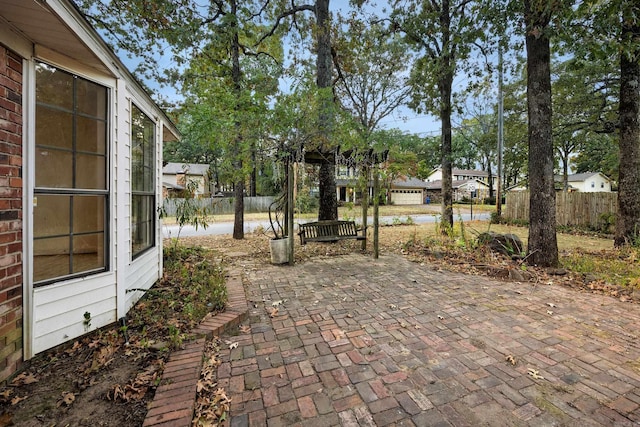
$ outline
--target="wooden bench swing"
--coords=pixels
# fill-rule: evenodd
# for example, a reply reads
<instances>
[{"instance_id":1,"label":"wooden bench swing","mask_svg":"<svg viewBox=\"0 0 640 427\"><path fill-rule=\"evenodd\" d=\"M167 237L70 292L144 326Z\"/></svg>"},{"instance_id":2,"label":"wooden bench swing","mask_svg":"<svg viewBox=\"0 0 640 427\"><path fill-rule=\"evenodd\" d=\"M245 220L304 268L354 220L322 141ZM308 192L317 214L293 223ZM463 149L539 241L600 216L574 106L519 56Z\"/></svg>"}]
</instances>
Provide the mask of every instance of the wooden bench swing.
<instances>
[{"instance_id":1,"label":"wooden bench swing","mask_svg":"<svg viewBox=\"0 0 640 427\"><path fill-rule=\"evenodd\" d=\"M301 246L309 242L334 242L349 239L363 241L363 250L366 244L367 216L368 202L366 197L363 206L363 225L359 229L354 221L338 220L328 220L303 223L298 224ZM285 191L279 199L272 204L280 207L285 214L281 237L287 240L287 254L288 264L293 265L294 261L294 241L293 237L294 221L294 196L293 192L294 182L294 163L296 163L296 156L292 153L284 159L285 161ZM372 150L368 150L364 154L360 165L372 168L373 172L373 194L378 194L379 188L379 174L378 165L387 158L387 152L376 153ZM373 198L373 256L376 260L379 256L378 243L379 238L378 207L378 197ZM317 152L304 153L304 162L309 163L320 163L325 157ZM271 221L276 238L272 242L277 240L279 236L273 221ZM346 158L353 156L353 152L346 152L341 155ZM271 207L270 209L270 221L271 219ZM276 217L276 223L280 224ZM274 263L273 254L272 261Z\"/></svg>"},{"instance_id":2,"label":"wooden bench swing","mask_svg":"<svg viewBox=\"0 0 640 427\"><path fill-rule=\"evenodd\" d=\"M329 220L327 221L320 221L304 223L299 224L299 230L300 242L302 246L309 242L335 242L341 240L351 239L360 240L366 240L366 230L357 227L355 221L335 220ZM358 234L360 231L364 231L362 235Z\"/></svg>"}]
</instances>

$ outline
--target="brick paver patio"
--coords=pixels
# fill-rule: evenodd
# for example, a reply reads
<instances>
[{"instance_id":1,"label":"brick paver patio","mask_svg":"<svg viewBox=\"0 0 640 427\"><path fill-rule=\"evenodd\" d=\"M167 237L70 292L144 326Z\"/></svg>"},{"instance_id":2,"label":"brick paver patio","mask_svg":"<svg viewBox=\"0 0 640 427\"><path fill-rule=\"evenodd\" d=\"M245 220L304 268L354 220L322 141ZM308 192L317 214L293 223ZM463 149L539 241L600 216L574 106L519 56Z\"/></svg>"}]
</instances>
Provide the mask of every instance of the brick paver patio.
<instances>
[{"instance_id":1,"label":"brick paver patio","mask_svg":"<svg viewBox=\"0 0 640 427\"><path fill-rule=\"evenodd\" d=\"M223 352L223 362L218 371L219 381L232 398L230 426L389 426L640 426L640 306L599 295L584 294L555 285L495 281L488 278L436 271L395 256L384 256L377 260L358 254L317 259L293 266L246 265L247 292L250 332L223 337L239 345ZM270 317L273 307L279 311Z\"/></svg>"}]
</instances>

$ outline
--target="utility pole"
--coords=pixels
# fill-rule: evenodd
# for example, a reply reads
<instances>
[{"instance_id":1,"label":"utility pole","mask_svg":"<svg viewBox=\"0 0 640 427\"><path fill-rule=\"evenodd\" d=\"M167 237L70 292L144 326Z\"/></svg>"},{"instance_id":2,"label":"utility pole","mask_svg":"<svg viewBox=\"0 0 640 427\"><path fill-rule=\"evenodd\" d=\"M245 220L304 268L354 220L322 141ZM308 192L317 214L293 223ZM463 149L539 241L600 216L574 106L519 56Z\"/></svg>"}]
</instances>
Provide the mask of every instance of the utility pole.
<instances>
[{"instance_id":1,"label":"utility pole","mask_svg":"<svg viewBox=\"0 0 640 427\"><path fill-rule=\"evenodd\" d=\"M498 49L499 59L498 70L499 74L498 91L498 157L497 186L496 209L497 218L501 219L502 203L502 178L503 136L504 111L503 102L503 64L502 47L500 44Z\"/></svg>"}]
</instances>

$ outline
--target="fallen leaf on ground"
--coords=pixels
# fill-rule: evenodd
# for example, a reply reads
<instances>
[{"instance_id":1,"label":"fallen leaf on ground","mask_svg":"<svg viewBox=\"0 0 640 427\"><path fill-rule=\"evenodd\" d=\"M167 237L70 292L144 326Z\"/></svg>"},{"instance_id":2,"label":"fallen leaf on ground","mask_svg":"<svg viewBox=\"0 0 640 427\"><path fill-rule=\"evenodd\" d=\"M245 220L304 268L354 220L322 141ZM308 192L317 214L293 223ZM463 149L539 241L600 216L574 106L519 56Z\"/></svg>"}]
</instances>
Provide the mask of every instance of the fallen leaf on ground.
<instances>
[{"instance_id":1,"label":"fallen leaf on ground","mask_svg":"<svg viewBox=\"0 0 640 427\"><path fill-rule=\"evenodd\" d=\"M242 333L249 333L251 331L251 327L247 325L241 325L239 328Z\"/></svg>"},{"instance_id":2,"label":"fallen leaf on ground","mask_svg":"<svg viewBox=\"0 0 640 427\"><path fill-rule=\"evenodd\" d=\"M62 399L58 402L58 406L64 405L69 406L75 401L75 396L73 393L69 392L63 392L62 395Z\"/></svg>"},{"instance_id":3,"label":"fallen leaf on ground","mask_svg":"<svg viewBox=\"0 0 640 427\"><path fill-rule=\"evenodd\" d=\"M544 377L540 375L539 376L539 371L529 367L528 374L529 375L535 379L544 379Z\"/></svg>"},{"instance_id":4,"label":"fallen leaf on ground","mask_svg":"<svg viewBox=\"0 0 640 427\"><path fill-rule=\"evenodd\" d=\"M14 378L11 384L13 386L26 385L38 382L38 379L31 373L23 372Z\"/></svg>"},{"instance_id":5,"label":"fallen leaf on ground","mask_svg":"<svg viewBox=\"0 0 640 427\"><path fill-rule=\"evenodd\" d=\"M13 414L7 412L0 415L0 427L10 426L14 425L12 420L13 416Z\"/></svg>"},{"instance_id":6,"label":"fallen leaf on ground","mask_svg":"<svg viewBox=\"0 0 640 427\"><path fill-rule=\"evenodd\" d=\"M69 354L67 355L72 355L78 350L81 348L81 345L79 341L75 341L72 347L66 350L65 353Z\"/></svg>"},{"instance_id":7,"label":"fallen leaf on ground","mask_svg":"<svg viewBox=\"0 0 640 427\"><path fill-rule=\"evenodd\" d=\"M19 397L21 396L17 396L12 399L11 400L11 404L12 406L17 404L22 401L27 399L28 397L29 396L25 396Z\"/></svg>"},{"instance_id":8,"label":"fallen leaf on ground","mask_svg":"<svg viewBox=\"0 0 640 427\"><path fill-rule=\"evenodd\" d=\"M269 310L268 308L269 315L272 319L273 318L278 315L279 309L277 308L270 308Z\"/></svg>"},{"instance_id":9,"label":"fallen leaf on ground","mask_svg":"<svg viewBox=\"0 0 640 427\"><path fill-rule=\"evenodd\" d=\"M506 360L514 366L516 365L516 361L514 357L512 355L508 355L506 358Z\"/></svg>"}]
</instances>

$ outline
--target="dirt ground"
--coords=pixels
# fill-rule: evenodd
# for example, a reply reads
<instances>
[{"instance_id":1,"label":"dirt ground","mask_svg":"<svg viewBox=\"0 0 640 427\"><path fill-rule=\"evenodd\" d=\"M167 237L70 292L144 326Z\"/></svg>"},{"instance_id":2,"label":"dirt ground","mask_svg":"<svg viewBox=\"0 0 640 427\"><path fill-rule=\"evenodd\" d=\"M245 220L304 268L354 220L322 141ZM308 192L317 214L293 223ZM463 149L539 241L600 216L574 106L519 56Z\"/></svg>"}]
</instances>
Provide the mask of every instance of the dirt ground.
<instances>
[{"instance_id":1,"label":"dirt ground","mask_svg":"<svg viewBox=\"0 0 640 427\"><path fill-rule=\"evenodd\" d=\"M141 334L126 336L121 328L115 325L93 333L67 345L41 354L27 363L25 369L8 385L0 390L0 426L141 426L144 419L147 403L151 401L168 353L161 345L153 346L153 336ZM505 280L522 280L571 287L580 292L604 293L631 303L640 301L640 290L632 288L625 289L563 269L522 268L521 260L496 255L485 249L467 250L460 241L443 243L433 231L433 225L400 225L380 228L380 253L399 253L427 268L460 271L470 274L487 275ZM242 264L243 259L270 263L269 235L257 233L247 235L245 240L237 241L227 236L212 236L183 239L184 245L201 245L214 251L212 257L227 263ZM319 255L335 255L360 251L360 241L343 241L333 244L310 243L304 246L296 245L295 262L313 262L313 257ZM581 235L573 244L560 244L564 251L576 250L575 245L595 251L610 251L610 241ZM470 222L467 226L469 238L486 229L488 224ZM498 231L526 235L526 229L509 228ZM144 311L149 301L143 300L133 310ZM370 240L365 254L371 255L372 248Z\"/></svg>"}]
</instances>

